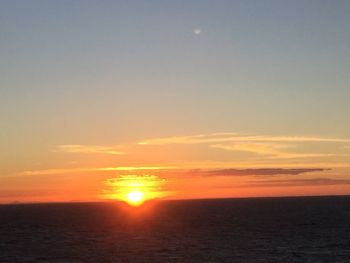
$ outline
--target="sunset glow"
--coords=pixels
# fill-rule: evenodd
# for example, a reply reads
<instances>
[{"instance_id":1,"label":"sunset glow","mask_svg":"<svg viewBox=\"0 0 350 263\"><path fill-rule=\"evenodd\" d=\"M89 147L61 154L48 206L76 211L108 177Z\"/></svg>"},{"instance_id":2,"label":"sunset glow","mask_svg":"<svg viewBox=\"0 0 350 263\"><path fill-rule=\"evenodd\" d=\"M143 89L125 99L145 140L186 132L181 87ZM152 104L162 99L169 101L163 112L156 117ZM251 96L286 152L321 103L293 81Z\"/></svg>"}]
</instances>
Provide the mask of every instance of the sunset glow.
<instances>
[{"instance_id":1,"label":"sunset glow","mask_svg":"<svg viewBox=\"0 0 350 263\"><path fill-rule=\"evenodd\" d=\"M138 191L133 191L127 194L127 201L129 204L134 206L138 206L142 204L144 200L143 201L143 196L144 194L142 192Z\"/></svg>"},{"instance_id":2,"label":"sunset glow","mask_svg":"<svg viewBox=\"0 0 350 263\"><path fill-rule=\"evenodd\" d=\"M165 180L158 177L154 175L122 175L117 177L106 180L106 188L103 195L101 197L105 199L119 200L127 203L134 206L138 206L147 201L164 197L170 194L163 189L166 182Z\"/></svg>"}]
</instances>

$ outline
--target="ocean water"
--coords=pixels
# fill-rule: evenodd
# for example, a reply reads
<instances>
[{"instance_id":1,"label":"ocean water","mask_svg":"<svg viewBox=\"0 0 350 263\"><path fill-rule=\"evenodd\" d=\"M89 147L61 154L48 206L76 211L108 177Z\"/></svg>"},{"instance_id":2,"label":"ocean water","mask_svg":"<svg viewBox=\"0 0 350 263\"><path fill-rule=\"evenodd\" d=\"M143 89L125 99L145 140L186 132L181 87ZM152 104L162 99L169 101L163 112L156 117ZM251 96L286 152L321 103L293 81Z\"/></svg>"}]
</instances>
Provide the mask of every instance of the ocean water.
<instances>
[{"instance_id":1,"label":"ocean water","mask_svg":"<svg viewBox=\"0 0 350 263\"><path fill-rule=\"evenodd\" d=\"M53 262L57 263L84 262L148 262L152 263L163 262L350 262L350 197L309 197L307 198L282 198L234 199L178 201L166 201L144 205L138 208L133 208L117 203L87 203L8 205L0 206L0 263L33 262Z\"/></svg>"}]
</instances>

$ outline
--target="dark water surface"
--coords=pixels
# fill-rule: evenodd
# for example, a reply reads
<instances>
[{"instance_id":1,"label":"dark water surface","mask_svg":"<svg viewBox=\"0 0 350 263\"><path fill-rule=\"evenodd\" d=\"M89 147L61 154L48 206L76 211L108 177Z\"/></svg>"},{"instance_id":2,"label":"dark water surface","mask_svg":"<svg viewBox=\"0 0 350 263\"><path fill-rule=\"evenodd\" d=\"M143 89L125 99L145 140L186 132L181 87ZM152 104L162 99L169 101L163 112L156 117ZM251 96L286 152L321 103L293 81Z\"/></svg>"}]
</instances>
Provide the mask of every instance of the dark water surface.
<instances>
[{"instance_id":1,"label":"dark water surface","mask_svg":"<svg viewBox=\"0 0 350 263\"><path fill-rule=\"evenodd\" d=\"M64 263L77 262L205 262L350 262L350 197L309 197L303 198L230 199L220 200L169 201L146 205L137 209L118 204L111 203L8 205L0 206L0 263L33 262L60 262Z\"/></svg>"}]
</instances>

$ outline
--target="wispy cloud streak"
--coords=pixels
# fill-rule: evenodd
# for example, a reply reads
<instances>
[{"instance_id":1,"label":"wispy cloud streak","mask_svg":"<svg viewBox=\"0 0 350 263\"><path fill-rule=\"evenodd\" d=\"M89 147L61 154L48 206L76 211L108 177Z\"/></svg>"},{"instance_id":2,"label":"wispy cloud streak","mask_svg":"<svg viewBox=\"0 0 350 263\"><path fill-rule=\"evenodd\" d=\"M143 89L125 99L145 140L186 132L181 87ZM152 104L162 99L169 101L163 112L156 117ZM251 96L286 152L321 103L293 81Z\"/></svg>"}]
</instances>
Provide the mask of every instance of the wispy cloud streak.
<instances>
[{"instance_id":1,"label":"wispy cloud streak","mask_svg":"<svg viewBox=\"0 0 350 263\"><path fill-rule=\"evenodd\" d=\"M159 138L142 141L137 144L142 145L154 145L177 144L206 144L210 143L231 142L326 142L349 143L350 139L338 138L317 137L299 136L261 136L257 135L255 136L247 135L239 133L226 133L220 133L204 134L185 136L169 137Z\"/></svg>"},{"instance_id":2,"label":"wispy cloud streak","mask_svg":"<svg viewBox=\"0 0 350 263\"><path fill-rule=\"evenodd\" d=\"M209 147L227 151L242 152L247 152L259 155L262 157L270 159L292 159L313 158L332 157L336 156L349 157L349 155L340 153L322 152L308 152L292 151L295 149L303 146L309 143L317 144L326 143L341 143L345 144L350 142L350 139L342 138L332 138L316 136L277 136L255 135L249 135L238 133L231 133L228 132L224 133L201 134L187 136L169 137L161 138L142 141L137 144L142 145L168 145L177 144L192 145L203 144Z\"/></svg>"},{"instance_id":3,"label":"wispy cloud streak","mask_svg":"<svg viewBox=\"0 0 350 263\"><path fill-rule=\"evenodd\" d=\"M287 149L297 148L293 145L282 144L276 143L269 143L239 143L223 144L219 144L211 145L211 147L225 150L230 151L239 151L248 152L260 155L268 156L269 158L284 159L307 158L323 157L338 156L334 154L324 153L295 153L287 152Z\"/></svg>"},{"instance_id":4,"label":"wispy cloud streak","mask_svg":"<svg viewBox=\"0 0 350 263\"><path fill-rule=\"evenodd\" d=\"M102 167L88 168L84 168L58 169L54 169L32 170L24 171L16 174L19 175L27 176L34 175L46 175L65 174L69 174L85 172L106 172L110 171L123 172L141 172L152 171L154 172L158 170L167 170L176 168L167 166L166 167L158 166L142 166L138 167L126 166L122 166L118 167Z\"/></svg>"},{"instance_id":5,"label":"wispy cloud streak","mask_svg":"<svg viewBox=\"0 0 350 263\"><path fill-rule=\"evenodd\" d=\"M91 145L59 145L54 148L54 152L76 153L83 154L101 154L120 155L125 154L125 152L119 150L118 147L109 146Z\"/></svg>"}]
</instances>

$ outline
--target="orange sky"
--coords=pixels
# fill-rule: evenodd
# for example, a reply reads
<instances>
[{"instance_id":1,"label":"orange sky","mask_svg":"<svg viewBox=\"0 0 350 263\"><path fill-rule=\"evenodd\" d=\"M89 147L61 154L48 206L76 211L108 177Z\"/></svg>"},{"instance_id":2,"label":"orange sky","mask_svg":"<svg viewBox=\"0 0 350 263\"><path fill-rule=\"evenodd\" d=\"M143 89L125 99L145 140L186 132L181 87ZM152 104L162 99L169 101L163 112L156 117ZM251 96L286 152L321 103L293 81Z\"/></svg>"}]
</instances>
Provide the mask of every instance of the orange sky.
<instances>
[{"instance_id":1,"label":"orange sky","mask_svg":"<svg viewBox=\"0 0 350 263\"><path fill-rule=\"evenodd\" d=\"M263 196L326 195L344 195L350 193L350 185L348 160L347 139L322 137L242 135L237 133L217 133L196 135L158 138L120 145L54 145L46 154L47 164L36 164L25 170L21 170L0 178L1 202L15 202L79 201L122 200L132 190L143 190L145 199L156 199L160 198L171 199L240 197ZM51 165L58 163L62 166Z\"/></svg>"}]
</instances>

